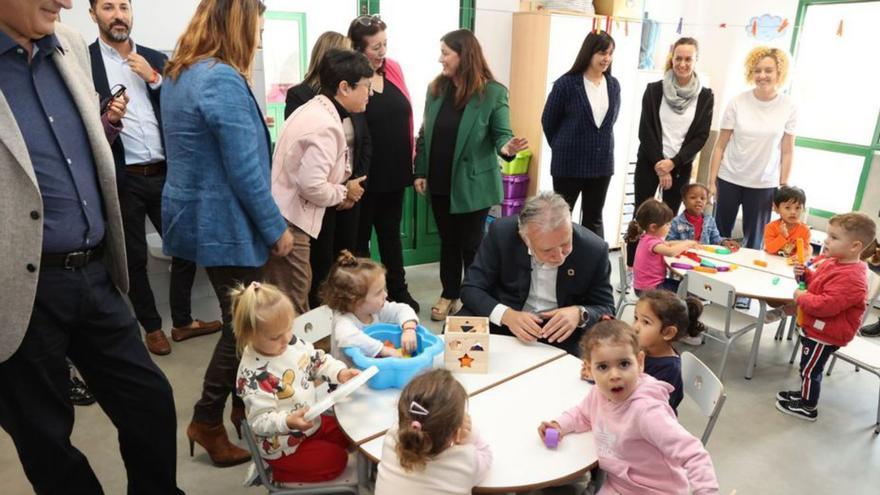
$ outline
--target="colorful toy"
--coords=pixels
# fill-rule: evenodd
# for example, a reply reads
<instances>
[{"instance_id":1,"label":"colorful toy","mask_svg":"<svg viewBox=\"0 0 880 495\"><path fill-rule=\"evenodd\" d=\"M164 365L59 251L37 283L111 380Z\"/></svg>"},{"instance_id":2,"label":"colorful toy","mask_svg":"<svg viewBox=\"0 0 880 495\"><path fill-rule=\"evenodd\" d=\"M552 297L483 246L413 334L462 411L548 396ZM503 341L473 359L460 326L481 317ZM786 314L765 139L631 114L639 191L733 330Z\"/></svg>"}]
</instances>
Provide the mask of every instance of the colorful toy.
<instances>
[{"instance_id":1,"label":"colorful toy","mask_svg":"<svg viewBox=\"0 0 880 495\"><path fill-rule=\"evenodd\" d=\"M681 269L683 270L687 270L694 269L692 265L685 263L673 262L669 265L673 268Z\"/></svg>"},{"instance_id":2,"label":"colorful toy","mask_svg":"<svg viewBox=\"0 0 880 495\"><path fill-rule=\"evenodd\" d=\"M716 268L699 265L694 267L694 270L699 272L710 273L717 273L718 271Z\"/></svg>"},{"instance_id":3,"label":"colorful toy","mask_svg":"<svg viewBox=\"0 0 880 495\"><path fill-rule=\"evenodd\" d=\"M344 348L343 352L350 358L355 367L363 370L375 365L380 371L368 381L369 388L376 389L396 388L402 389L414 376L423 370L432 367L435 356L443 352L444 344L443 339L422 326L416 327L417 347L413 357L409 359L368 357L356 346ZM399 325L383 323L376 323L366 327L362 330L369 336L382 342L389 340L395 348L400 345L401 330Z\"/></svg>"},{"instance_id":4,"label":"colorful toy","mask_svg":"<svg viewBox=\"0 0 880 495\"><path fill-rule=\"evenodd\" d=\"M796 245L797 261L799 265L804 266L805 262L804 242L802 238L798 238L796 241ZM798 325L801 326L803 319L803 311L799 305L797 309L796 320ZM806 290L806 283L803 275L801 275L796 278L799 283L799 290Z\"/></svg>"},{"instance_id":5,"label":"colorful toy","mask_svg":"<svg viewBox=\"0 0 880 495\"><path fill-rule=\"evenodd\" d=\"M731 250L727 248L721 247L714 249L714 253L721 255L731 254Z\"/></svg>"},{"instance_id":6,"label":"colorful toy","mask_svg":"<svg viewBox=\"0 0 880 495\"><path fill-rule=\"evenodd\" d=\"M705 259L704 259L700 262L701 266L712 268L717 268L717 265Z\"/></svg>"},{"instance_id":7,"label":"colorful toy","mask_svg":"<svg viewBox=\"0 0 880 495\"><path fill-rule=\"evenodd\" d=\"M697 263L701 263L702 259L701 257L700 257L695 253L688 251L681 253L681 255L694 261Z\"/></svg>"},{"instance_id":8,"label":"colorful toy","mask_svg":"<svg viewBox=\"0 0 880 495\"><path fill-rule=\"evenodd\" d=\"M778 277L774 277L772 280L772 284L774 285L778 285L780 281L780 278Z\"/></svg>"},{"instance_id":9,"label":"colorful toy","mask_svg":"<svg viewBox=\"0 0 880 495\"><path fill-rule=\"evenodd\" d=\"M395 348L394 344L389 340L386 339L384 342L384 346L390 348L399 350L401 353L401 357L404 358L411 358L412 356L403 347L399 348Z\"/></svg>"},{"instance_id":10,"label":"colorful toy","mask_svg":"<svg viewBox=\"0 0 880 495\"><path fill-rule=\"evenodd\" d=\"M753 263L758 266L765 267L769 266L768 265L767 261L761 260L756 260L758 259L754 260L753 259Z\"/></svg>"},{"instance_id":11,"label":"colorful toy","mask_svg":"<svg viewBox=\"0 0 880 495\"><path fill-rule=\"evenodd\" d=\"M445 339L444 368L454 372L477 373L487 373L489 366L489 319L484 317L459 317L451 316L447 317L444 331Z\"/></svg>"},{"instance_id":12,"label":"colorful toy","mask_svg":"<svg viewBox=\"0 0 880 495\"><path fill-rule=\"evenodd\" d=\"M546 447L551 449L555 449L558 447L559 439L559 431L555 428L546 428L544 434L544 442Z\"/></svg>"}]
</instances>

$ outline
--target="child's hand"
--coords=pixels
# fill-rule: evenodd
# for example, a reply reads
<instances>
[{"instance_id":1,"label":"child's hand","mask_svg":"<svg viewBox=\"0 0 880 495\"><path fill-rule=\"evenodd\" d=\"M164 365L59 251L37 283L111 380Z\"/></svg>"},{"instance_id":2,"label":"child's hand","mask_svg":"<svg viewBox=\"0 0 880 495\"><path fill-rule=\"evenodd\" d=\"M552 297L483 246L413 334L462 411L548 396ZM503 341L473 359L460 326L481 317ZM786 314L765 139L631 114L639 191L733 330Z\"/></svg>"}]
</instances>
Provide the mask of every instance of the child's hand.
<instances>
[{"instance_id":1,"label":"child's hand","mask_svg":"<svg viewBox=\"0 0 880 495\"><path fill-rule=\"evenodd\" d=\"M793 266L793 271L796 278L799 279L804 276L806 270L804 265L795 263Z\"/></svg>"},{"instance_id":2,"label":"child's hand","mask_svg":"<svg viewBox=\"0 0 880 495\"><path fill-rule=\"evenodd\" d=\"M591 370L590 369L586 362L582 362L581 373L580 372L581 378L581 379L585 381L589 381L592 380Z\"/></svg>"},{"instance_id":3,"label":"child's hand","mask_svg":"<svg viewBox=\"0 0 880 495\"><path fill-rule=\"evenodd\" d=\"M361 373L360 370L354 369L345 369L340 371L337 378L339 383L343 384Z\"/></svg>"},{"instance_id":4,"label":"child's hand","mask_svg":"<svg viewBox=\"0 0 880 495\"><path fill-rule=\"evenodd\" d=\"M538 432L542 442L544 442L545 437L545 433L548 428L553 428L557 430L559 434L558 437L561 442L563 435L561 427L558 422L554 421L550 422L542 422L538 429Z\"/></svg>"},{"instance_id":5,"label":"child's hand","mask_svg":"<svg viewBox=\"0 0 880 495\"><path fill-rule=\"evenodd\" d=\"M797 302L798 298L802 295L807 293L807 291L799 289L796 289L793 294L793 298L794 302Z\"/></svg>"},{"instance_id":6,"label":"child's hand","mask_svg":"<svg viewBox=\"0 0 880 495\"><path fill-rule=\"evenodd\" d=\"M455 444L462 444L467 443L470 439L472 431L472 423L470 415L466 413L464 419L462 426L457 430L454 440Z\"/></svg>"},{"instance_id":7,"label":"child's hand","mask_svg":"<svg viewBox=\"0 0 880 495\"><path fill-rule=\"evenodd\" d=\"M411 355L414 354L417 348L417 344L416 327L409 322L403 324L408 326L402 328L401 345L404 351Z\"/></svg>"},{"instance_id":8,"label":"child's hand","mask_svg":"<svg viewBox=\"0 0 880 495\"><path fill-rule=\"evenodd\" d=\"M398 349L388 346L383 346L380 351L379 356L384 357L402 357L402 352Z\"/></svg>"},{"instance_id":9,"label":"child's hand","mask_svg":"<svg viewBox=\"0 0 880 495\"><path fill-rule=\"evenodd\" d=\"M303 431L310 429L313 425L313 423L304 419L305 414L309 409L308 405L305 407L292 412L286 417L286 423L288 428L292 430Z\"/></svg>"},{"instance_id":10,"label":"child's hand","mask_svg":"<svg viewBox=\"0 0 880 495\"><path fill-rule=\"evenodd\" d=\"M701 247L700 243L696 240L687 240L685 243L687 249L698 249Z\"/></svg>"},{"instance_id":11,"label":"child's hand","mask_svg":"<svg viewBox=\"0 0 880 495\"><path fill-rule=\"evenodd\" d=\"M738 250L740 249L740 245L737 241L730 239L725 239L727 240L723 240L721 244L725 247L729 249L733 252Z\"/></svg>"}]
</instances>

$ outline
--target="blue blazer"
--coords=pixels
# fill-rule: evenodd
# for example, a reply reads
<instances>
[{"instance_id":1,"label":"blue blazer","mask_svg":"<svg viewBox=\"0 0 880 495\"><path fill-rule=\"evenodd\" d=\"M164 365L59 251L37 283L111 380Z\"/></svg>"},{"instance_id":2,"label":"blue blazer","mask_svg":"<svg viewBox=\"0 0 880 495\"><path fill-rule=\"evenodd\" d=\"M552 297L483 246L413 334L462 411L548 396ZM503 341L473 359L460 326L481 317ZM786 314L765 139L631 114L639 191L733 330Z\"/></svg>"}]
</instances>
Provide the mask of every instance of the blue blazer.
<instances>
[{"instance_id":1,"label":"blue blazer","mask_svg":"<svg viewBox=\"0 0 880 495\"><path fill-rule=\"evenodd\" d=\"M614 77L605 74L609 98L609 108L603 121L598 127L594 121L591 105L587 98L582 74L566 74L556 80L547 99L542 116L542 127L552 151L551 164L551 176L556 177L585 178L607 177L614 174L614 160L613 155L614 145L613 128L618 116L620 105L620 85Z\"/></svg>"},{"instance_id":2,"label":"blue blazer","mask_svg":"<svg viewBox=\"0 0 880 495\"><path fill-rule=\"evenodd\" d=\"M193 64L175 80L166 77L161 92L161 109L167 161L167 173L162 198L163 243L165 254L193 261L202 266L260 267L266 263L270 249L286 230L286 224L271 194L270 169L270 140L263 116L245 79L230 66L211 59Z\"/></svg>"}]
</instances>

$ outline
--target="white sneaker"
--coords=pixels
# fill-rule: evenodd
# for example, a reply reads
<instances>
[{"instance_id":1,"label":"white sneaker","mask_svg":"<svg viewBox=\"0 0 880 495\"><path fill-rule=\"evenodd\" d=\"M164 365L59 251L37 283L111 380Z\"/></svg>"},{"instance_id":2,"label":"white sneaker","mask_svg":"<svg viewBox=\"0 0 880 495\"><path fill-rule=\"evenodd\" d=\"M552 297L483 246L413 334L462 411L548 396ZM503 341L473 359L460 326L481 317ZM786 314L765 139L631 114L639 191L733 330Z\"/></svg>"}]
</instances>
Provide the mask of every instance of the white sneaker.
<instances>
[{"instance_id":1,"label":"white sneaker","mask_svg":"<svg viewBox=\"0 0 880 495\"><path fill-rule=\"evenodd\" d=\"M259 474L256 468L256 465L252 462L249 467L242 485L246 487L255 486L260 486Z\"/></svg>"},{"instance_id":2,"label":"white sneaker","mask_svg":"<svg viewBox=\"0 0 880 495\"><path fill-rule=\"evenodd\" d=\"M700 335L696 336L685 336L681 337L678 341L685 344L693 346L699 346L703 344L703 337Z\"/></svg>"},{"instance_id":3,"label":"white sneaker","mask_svg":"<svg viewBox=\"0 0 880 495\"><path fill-rule=\"evenodd\" d=\"M781 308L775 308L766 312L764 318L764 323L772 323L778 321L786 316L784 312Z\"/></svg>"}]
</instances>

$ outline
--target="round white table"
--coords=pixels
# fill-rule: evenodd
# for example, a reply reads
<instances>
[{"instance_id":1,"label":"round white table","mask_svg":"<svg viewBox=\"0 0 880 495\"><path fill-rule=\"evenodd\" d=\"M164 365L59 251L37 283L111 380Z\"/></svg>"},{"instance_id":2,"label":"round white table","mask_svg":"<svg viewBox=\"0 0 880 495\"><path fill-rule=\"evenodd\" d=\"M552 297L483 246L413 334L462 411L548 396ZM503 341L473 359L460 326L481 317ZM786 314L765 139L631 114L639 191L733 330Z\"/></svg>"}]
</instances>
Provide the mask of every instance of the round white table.
<instances>
[{"instance_id":1,"label":"round white table","mask_svg":"<svg viewBox=\"0 0 880 495\"><path fill-rule=\"evenodd\" d=\"M556 450L547 449L538 436L537 429L541 421L553 419L566 410L578 404L589 392L591 385L580 379L581 360L545 343L525 344L512 337L492 335L490 342L490 368L487 374L454 374L469 393L469 411L474 425L492 448L493 463L486 477L474 491L494 493L531 490L560 484L578 478L598 463L592 433L568 434ZM363 387L336 406L336 416L343 430L359 448L360 452L375 463L379 463L385 431L397 422L396 404L400 391L395 389L375 390ZM441 366L443 361L437 360L434 366Z\"/></svg>"}]
</instances>

